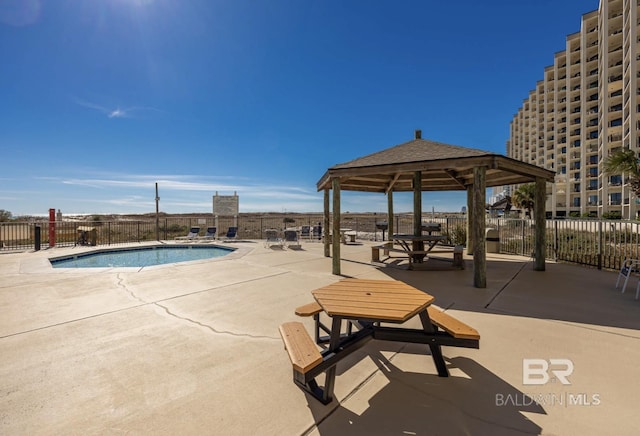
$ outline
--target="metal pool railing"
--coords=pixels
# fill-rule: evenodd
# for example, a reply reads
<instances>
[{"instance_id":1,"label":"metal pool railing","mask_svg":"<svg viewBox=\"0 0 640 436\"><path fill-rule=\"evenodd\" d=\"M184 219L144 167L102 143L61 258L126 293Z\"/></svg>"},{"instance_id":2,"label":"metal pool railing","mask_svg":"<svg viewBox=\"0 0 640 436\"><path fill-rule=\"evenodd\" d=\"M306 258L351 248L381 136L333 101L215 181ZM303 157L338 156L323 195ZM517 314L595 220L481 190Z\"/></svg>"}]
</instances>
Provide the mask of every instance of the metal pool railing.
<instances>
[{"instance_id":1,"label":"metal pool railing","mask_svg":"<svg viewBox=\"0 0 640 436\"><path fill-rule=\"evenodd\" d=\"M229 227L237 226L239 239L264 239L266 229L282 230L291 227L324 225L323 214L270 214L265 216L241 215L237 217L192 216L188 217L163 217L156 223L155 219L103 221L39 221L19 222L13 221L0 223L0 251L30 250L55 246L73 246L79 242L79 231L91 228L95 235L82 242L94 242L98 245L109 245L160 240L172 240L176 237L186 235L191 227L199 226L203 236L208 227L217 225L217 237L224 237ZM599 268L619 269L625 258L640 258L640 223L632 221L582 219L546 220L546 254L548 259L586 265ZM500 253L529 256L533 252L534 236L534 220L503 218L486 218L487 228L498 229ZM387 214L344 214L340 224L355 231L360 239L381 240L383 233L376 224L387 220ZM425 214L422 221L440 223L440 234L447 236L448 245L465 245L467 235L467 223L464 217L435 218ZM386 240L390 233L413 233L413 214L396 214L393 218L393 229L388 229Z\"/></svg>"}]
</instances>

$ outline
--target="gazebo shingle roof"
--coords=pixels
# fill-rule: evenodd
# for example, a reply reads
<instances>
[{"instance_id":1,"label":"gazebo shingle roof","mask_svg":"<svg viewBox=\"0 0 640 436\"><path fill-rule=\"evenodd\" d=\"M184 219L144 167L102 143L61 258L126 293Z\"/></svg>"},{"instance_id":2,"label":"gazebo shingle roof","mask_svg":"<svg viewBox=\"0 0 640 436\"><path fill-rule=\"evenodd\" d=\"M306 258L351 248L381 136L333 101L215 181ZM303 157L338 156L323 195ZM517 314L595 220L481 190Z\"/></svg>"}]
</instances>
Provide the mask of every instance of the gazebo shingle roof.
<instances>
[{"instance_id":1,"label":"gazebo shingle roof","mask_svg":"<svg viewBox=\"0 0 640 436\"><path fill-rule=\"evenodd\" d=\"M378 152L343 163L334 166L333 169L363 167L415 162L462 158L473 156L485 156L491 153L481 150L468 148L422 139L415 139Z\"/></svg>"},{"instance_id":2,"label":"gazebo shingle roof","mask_svg":"<svg viewBox=\"0 0 640 436\"><path fill-rule=\"evenodd\" d=\"M317 184L318 190L331 189L331 180L339 177L342 190L373 192L406 191L413 191L413 174L418 171L422 174L422 191L464 190L472 184L474 167L486 167L486 187L534 182L538 176L549 181L553 181L555 173L546 169L497 154L481 150L442 143L421 138L420 132L416 130L416 139L394 146L390 148L330 167Z\"/></svg>"}]
</instances>

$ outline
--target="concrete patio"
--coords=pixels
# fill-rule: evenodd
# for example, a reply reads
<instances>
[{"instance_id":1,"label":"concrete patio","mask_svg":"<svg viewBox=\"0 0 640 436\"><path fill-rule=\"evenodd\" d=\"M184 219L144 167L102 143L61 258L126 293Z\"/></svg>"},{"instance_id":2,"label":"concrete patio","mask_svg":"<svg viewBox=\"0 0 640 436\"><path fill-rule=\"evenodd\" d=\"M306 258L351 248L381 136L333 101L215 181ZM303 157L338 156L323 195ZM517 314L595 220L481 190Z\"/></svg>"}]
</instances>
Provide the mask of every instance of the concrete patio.
<instances>
[{"instance_id":1,"label":"concrete patio","mask_svg":"<svg viewBox=\"0 0 640 436\"><path fill-rule=\"evenodd\" d=\"M452 376L439 379L426 346L373 341L337 365L336 401L324 407L293 384L291 366L277 329L283 321L302 320L312 332L312 320L296 318L293 308L312 301L310 291L342 278L331 274L331 259L324 257L321 243L303 242L301 250L266 249L260 240L224 244L238 248L237 253L218 259L138 269L64 270L50 268L47 258L87 249L67 248L0 255L0 434L168 434L281 435L394 434L425 435L490 434L631 435L640 433L638 409L640 402L640 302L634 299L637 279L630 280L626 294L614 289L617 273L548 262L546 272L534 272L529 258L488 254L486 290L474 288L469 258L466 270L408 271L402 268L371 266L371 242L342 246L342 273L348 277L402 280L435 296L437 305L481 332L480 349L442 348ZM550 365L548 383L540 385L523 384L523 359L569 359L574 366L567 385L551 372L565 367Z\"/></svg>"}]
</instances>

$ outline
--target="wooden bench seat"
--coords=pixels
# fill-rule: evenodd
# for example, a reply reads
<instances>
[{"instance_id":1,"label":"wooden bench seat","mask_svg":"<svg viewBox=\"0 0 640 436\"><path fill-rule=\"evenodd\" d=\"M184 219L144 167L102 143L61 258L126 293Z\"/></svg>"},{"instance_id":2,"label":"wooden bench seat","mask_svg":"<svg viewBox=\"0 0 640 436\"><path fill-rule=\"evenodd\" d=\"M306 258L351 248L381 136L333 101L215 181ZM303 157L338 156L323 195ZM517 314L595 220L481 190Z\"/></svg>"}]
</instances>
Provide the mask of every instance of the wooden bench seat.
<instances>
[{"instance_id":1,"label":"wooden bench seat","mask_svg":"<svg viewBox=\"0 0 640 436\"><path fill-rule=\"evenodd\" d=\"M430 318L433 324L452 335L455 338L480 340L480 336L477 330L469 326L448 314L433 306L429 306L427 309Z\"/></svg>"},{"instance_id":2,"label":"wooden bench seat","mask_svg":"<svg viewBox=\"0 0 640 436\"><path fill-rule=\"evenodd\" d=\"M320 313L322 311L322 307L315 301L299 307L295 309L295 314L302 317L306 317L313 316Z\"/></svg>"},{"instance_id":3,"label":"wooden bench seat","mask_svg":"<svg viewBox=\"0 0 640 436\"><path fill-rule=\"evenodd\" d=\"M329 340L329 336L321 336L321 331L330 336L331 329L321 322L320 315L323 311L323 309L317 301L313 301L313 302L306 304L295 309L295 315L303 317L308 317L312 316L314 320L314 330L315 340L317 344L327 343ZM351 324L348 324L346 333L351 334L352 330Z\"/></svg>"},{"instance_id":4,"label":"wooden bench seat","mask_svg":"<svg viewBox=\"0 0 640 436\"><path fill-rule=\"evenodd\" d=\"M372 262L380 262L380 253L381 249L385 256L389 256L389 253L393 252L396 253L401 253L407 255L408 253L404 250L400 248L396 248L390 243L380 245L372 246ZM426 252L422 253L426 255ZM414 254L418 254L417 252Z\"/></svg>"},{"instance_id":5,"label":"wooden bench seat","mask_svg":"<svg viewBox=\"0 0 640 436\"><path fill-rule=\"evenodd\" d=\"M288 322L280 325L279 330L290 359L294 370L303 374L320 364L323 360L322 356L316 345L305 329L303 324L299 322Z\"/></svg>"}]
</instances>

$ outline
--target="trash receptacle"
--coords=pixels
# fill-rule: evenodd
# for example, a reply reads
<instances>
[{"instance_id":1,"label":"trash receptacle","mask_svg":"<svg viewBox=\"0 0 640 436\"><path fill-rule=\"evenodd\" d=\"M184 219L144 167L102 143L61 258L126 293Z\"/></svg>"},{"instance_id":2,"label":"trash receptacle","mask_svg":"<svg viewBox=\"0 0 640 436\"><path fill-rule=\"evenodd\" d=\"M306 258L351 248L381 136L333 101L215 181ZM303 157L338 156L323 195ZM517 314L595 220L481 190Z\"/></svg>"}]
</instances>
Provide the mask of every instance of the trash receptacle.
<instances>
[{"instance_id":1,"label":"trash receptacle","mask_svg":"<svg viewBox=\"0 0 640 436\"><path fill-rule=\"evenodd\" d=\"M500 253L500 244L499 233L497 229L491 228L486 228L486 253Z\"/></svg>"}]
</instances>

